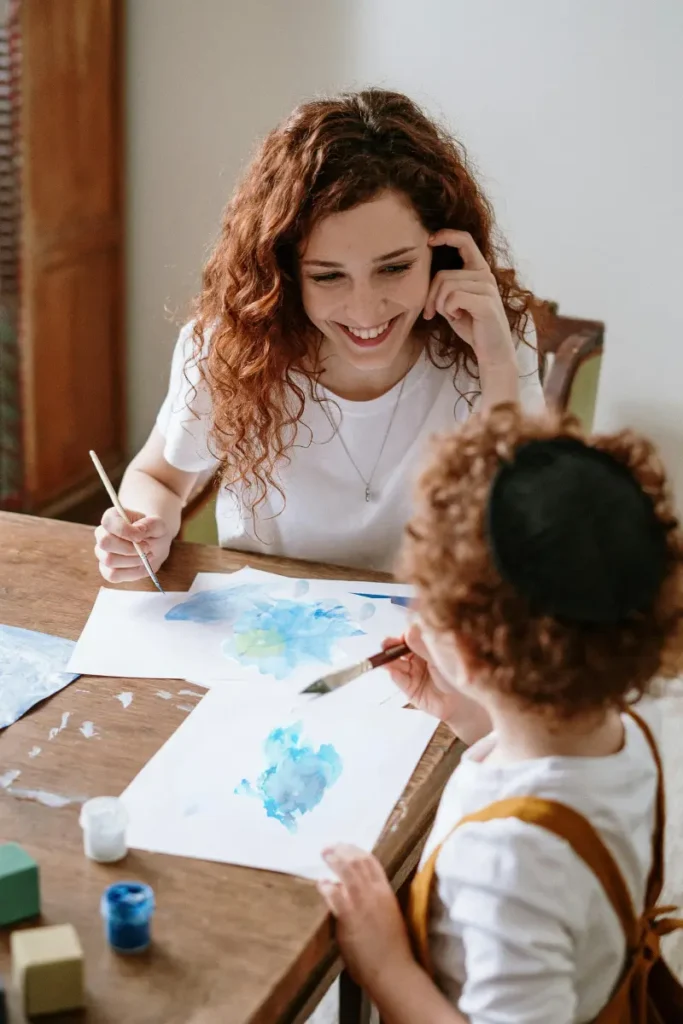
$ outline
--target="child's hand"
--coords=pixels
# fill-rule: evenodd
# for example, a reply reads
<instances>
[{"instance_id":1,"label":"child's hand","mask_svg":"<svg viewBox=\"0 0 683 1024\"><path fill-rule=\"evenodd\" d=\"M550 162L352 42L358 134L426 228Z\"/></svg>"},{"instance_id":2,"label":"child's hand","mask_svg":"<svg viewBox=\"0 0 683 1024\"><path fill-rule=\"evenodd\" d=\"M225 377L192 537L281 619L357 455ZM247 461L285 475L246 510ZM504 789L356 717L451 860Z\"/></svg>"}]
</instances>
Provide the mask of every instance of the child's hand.
<instances>
[{"instance_id":1,"label":"child's hand","mask_svg":"<svg viewBox=\"0 0 683 1024\"><path fill-rule=\"evenodd\" d=\"M469 746L491 732L491 722L485 709L449 683L430 659L419 623L413 623L403 639L413 653L386 666L395 684L403 691L414 706L448 724L455 734ZM385 648L401 643L401 639L389 638L384 643Z\"/></svg>"},{"instance_id":2,"label":"child's hand","mask_svg":"<svg viewBox=\"0 0 683 1024\"><path fill-rule=\"evenodd\" d=\"M456 689L449 684L430 659L419 624L413 622L403 639L410 648L412 653L391 663L386 666L394 682L406 695L415 707L445 721L463 699ZM383 644L384 649L402 643L401 639L389 638Z\"/></svg>"},{"instance_id":3,"label":"child's hand","mask_svg":"<svg viewBox=\"0 0 683 1024\"><path fill-rule=\"evenodd\" d=\"M373 855L351 845L340 844L323 852L323 858L338 877L339 882L320 881L317 887L337 921L336 937L347 968L356 982L371 993L377 987L379 977L401 969L403 965L414 961L401 911L382 866Z\"/></svg>"}]
</instances>

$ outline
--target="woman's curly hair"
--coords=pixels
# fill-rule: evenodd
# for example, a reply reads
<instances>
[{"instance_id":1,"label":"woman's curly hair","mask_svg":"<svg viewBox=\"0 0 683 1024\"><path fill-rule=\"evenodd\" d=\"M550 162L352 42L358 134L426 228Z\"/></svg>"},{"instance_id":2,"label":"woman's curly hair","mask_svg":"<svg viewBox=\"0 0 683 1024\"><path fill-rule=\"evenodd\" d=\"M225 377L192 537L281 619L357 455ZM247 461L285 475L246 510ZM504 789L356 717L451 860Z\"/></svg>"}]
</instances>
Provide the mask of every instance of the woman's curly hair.
<instances>
[{"instance_id":1,"label":"woman's curly hair","mask_svg":"<svg viewBox=\"0 0 683 1024\"><path fill-rule=\"evenodd\" d=\"M408 98L395 92L374 89L304 104L266 138L226 208L218 240L204 270L201 292L196 302L193 355L212 400L212 446L221 463L221 478L226 485L252 484L253 506L262 503L269 485L274 486L273 467L291 448L307 395L293 373L315 380L315 367L307 363L321 339L303 310L297 274L297 253L317 220L371 200L387 189L407 196L428 232L450 227L470 232L495 275L512 331L522 336L533 297L519 285L502 242L495 240L492 210L474 178L462 146ZM417 325L432 355L456 367L469 359L476 374L474 355L443 319L437 327L420 319Z\"/></svg>"},{"instance_id":2,"label":"woman's curly hair","mask_svg":"<svg viewBox=\"0 0 683 1024\"><path fill-rule=\"evenodd\" d=\"M652 443L630 431L586 439L573 416L527 419L516 407L505 405L468 421L454 433L435 440L430 464L418 484L416 513L408 528L401 557L400 574L418 588L420 613L434 630L456 636L466 659L481 682L501 693L514 695L521 703L566 717L624 702L628 695L641 696L656 678L675 678L683 667L683 539L662 463ZM664 535L664 577L654 602L646 610L630 614L615 624L599 626L568 622L534 610L527 599L498 573L489 540L487 512L492 483L501 465L512 460L519 448L527 442L560 437L578 439L605 453L625 467L653 505L655 518Z\"/></svg>"}]
</instances>

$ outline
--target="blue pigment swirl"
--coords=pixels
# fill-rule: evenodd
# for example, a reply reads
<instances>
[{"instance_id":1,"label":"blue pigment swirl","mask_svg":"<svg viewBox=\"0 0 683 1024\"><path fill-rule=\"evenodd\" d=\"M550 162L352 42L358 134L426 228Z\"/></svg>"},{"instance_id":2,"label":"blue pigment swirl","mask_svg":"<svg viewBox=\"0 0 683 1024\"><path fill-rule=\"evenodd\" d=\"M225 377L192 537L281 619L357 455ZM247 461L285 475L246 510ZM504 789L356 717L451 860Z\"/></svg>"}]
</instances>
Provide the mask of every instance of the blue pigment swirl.
<instances>
[{"instance_id":1,"label":"blue pigment swirl","mask_svg":"<svg viewBox=\"0 0 683 1024\"><path fill-rule=\"evenodd\" d=\"M343 766L341 757L331 744L322 744L317 751L302 742L302 723L298 722L288 727L279 727L271 732L264 743L267 766L253 784L244 778L234 790L235 794L253 797L260 800L267 815L277 820L291 833L297 833L300 818L319 805L327 791L341 775Z\"/></svg>"},{"instance_id":2,"label":"blue pigment swirl","mask_svg":"<svg viewBox=\"0 0 683 1024\"><path fill-rule=\"evenodd\" d=\"M166 616L167 620L225 624L227 636L221 647L226 657L244 666L253 666L262 674L284 680L303 665L321 662L332 665L335 646L342 639L364 634L353 621L347 608L336 600L309 601L270 596L264 586L255 584L226 589L200 592L170 609ZM368 604L362 610L362 618L369 618L374 612L374 605Z\"/></svg>"}]
</instances>

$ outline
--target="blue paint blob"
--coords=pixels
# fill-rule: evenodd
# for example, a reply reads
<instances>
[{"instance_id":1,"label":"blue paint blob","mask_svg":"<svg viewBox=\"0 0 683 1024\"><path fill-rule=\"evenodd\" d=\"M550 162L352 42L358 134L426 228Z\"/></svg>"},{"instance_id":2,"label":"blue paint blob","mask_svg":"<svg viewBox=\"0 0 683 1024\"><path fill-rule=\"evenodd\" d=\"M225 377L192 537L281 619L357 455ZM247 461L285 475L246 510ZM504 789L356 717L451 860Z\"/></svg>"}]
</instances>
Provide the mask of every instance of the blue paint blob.
<instances>
[{"instance_id":1,"label":"blue paint blob","mask_svg":"<svg viewBox=\"0 0 683 1024\"><path fill-rule=\"evenodd\" d=\"M264 586L260 584L243 584L235 587L201 591L172 607L165 615L165 619L171 621L185 621L199 623L224 623L231 625L242 611L244 607L261 595Z\"/></svg>"},{"instance_id":2,"label":"blue paint blob","mask_svg":"<svg viewBox=\"0 0 683 1024\"><path fill-rule=\"evenodd\" d=\"M309 601L271 596L264 584L245 584L232 588L199 592L171 608L164 617L168 620L225 625L226 638L222 645L222 651L228 659L248 667L253 665L262 674L284 679L302 665L314 662L333 663L332 654L338 640L364 634L352 620L349 611L336 600ZM308 581L298 581L294 591L299 597L308 590ZM374 606L366 605L360 618L367 618L374 613Z\"/></svg>"},{"instance_id":3,"label":"blue paint blob","mask_svg":"<svg viewBox=\"0 0 683 1024\"><path fill-rule=\"evenodd\" d=\"M335 783L342 773L342 758L331 744L322 744L316 752L313 747L302 743L302 721L287 727L276 728L269 734L263 746L268 765L253 784L244 778L234 790L235 794L255 797L261 801L267 816L275 819L291 833L297 833L300 818L319 805L329 787Z\"/></svg>"},{"instance_id":4,"label":"blue paint blob","mask_svg":"<svg viewBox=\"0 0 683 1024\"><path fill-rule=\"evenodd\" d=\"M73 682L79 676L65 671L75 646L73 641L26 629L0 624L0 729L9 726L35 705Z\"/></svg>"},{"instance_id":5,"label":"blue paint blob","mask_svg":"<svg viewBox=\"0 0 683 1024\"><path fill-rule=\"evenodd\" d=\"M224 654L245 666L254 666L263 674L269 674L278 679L285 679L301 666L316 662L332 664L332 654L338 640L364 634L351 620L348 610L342 605L333 601L306 602L280 598L255 601L251 608L245 609L233 625L232 635L223 644Z\"/></svg>"},{"instance_id":6,"label":"blue paint blob","mask_svg":"<svg viewBox=\"0 0 683 1024\"><path fill-rule=\"evenodd\" d=\"M154 894L152 888L144 883L134 882L119 882L108 887L102 895L100 909L105 922L107 939L111 947L117 952L125 954L141 953L149 947L151 939L151 918L155 908Z\"/></svg>"}]
</instances>

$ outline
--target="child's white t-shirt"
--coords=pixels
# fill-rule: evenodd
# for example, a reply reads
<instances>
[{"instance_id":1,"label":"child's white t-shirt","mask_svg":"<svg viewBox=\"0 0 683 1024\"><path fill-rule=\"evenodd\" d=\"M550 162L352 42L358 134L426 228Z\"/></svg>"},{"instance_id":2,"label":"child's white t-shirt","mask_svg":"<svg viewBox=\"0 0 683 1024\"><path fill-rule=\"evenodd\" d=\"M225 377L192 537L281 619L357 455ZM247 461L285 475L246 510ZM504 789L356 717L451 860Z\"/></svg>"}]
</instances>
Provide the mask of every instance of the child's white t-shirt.
<instances>
[{"instance_id":1,"label":"child's white t-shirt","mask_svg":"<svg viewBox=\"0 0 683 1024\"><path fill-rule=\"evenodd\" d=\"M220 545L239 550L391 571L411 509L413 487L427 442L433 434L446 431L469 416L479 397L479 383L462 369L454 381L453 370L436 367L426 356L420 358L402 383L375 400L356 402L340 399L318 386L334 425L341 419L340 434L359 470L355 468L319 402L308 400L287 462L278 467L277 476L286 500L273 490L257 511L256 525L243 494L221 489L217 499L217 521ZM192 323L182 329L173 358L169 390L156 422L165 439L164 457L173 467L190 472L211 473L219 466L210 449L211 399L195 364L185 365L192 352ZM520 342L518 356L523 406L530 412L540 412L544 407L535 347ZM371 501L365 501L366 486L358 471L366 481L371 477ZM386 443L378 461L386 434Z\"/></svg>"},{"instance_id":2,"label":"child's white t-shirt","mask_svg":"<svg viewBox=\"0 0 683 1024\"><path fill-rule=\"evenodd\" d=\"M545 829L510 819L462 825L444 844L436 862L437 881L431 905L430 948L438 985L471 1024L581 1024L592 1020L605 1005L623 968L626 948L622 927L597 878L565 842ZM574 808L589 820L615 858L637 909L642 909L651 862L657 777L656 766L643 732L630 716L624 715L625 743L618 753L604 758L552 757L504 765L481 763L496 745L493 733L467 751L444 791L432 832L423 855L423 861L461 818L504 798L530 795L555 800ZM650 723L656 709L648 708Z\"/></svg>"}]
</instances>

